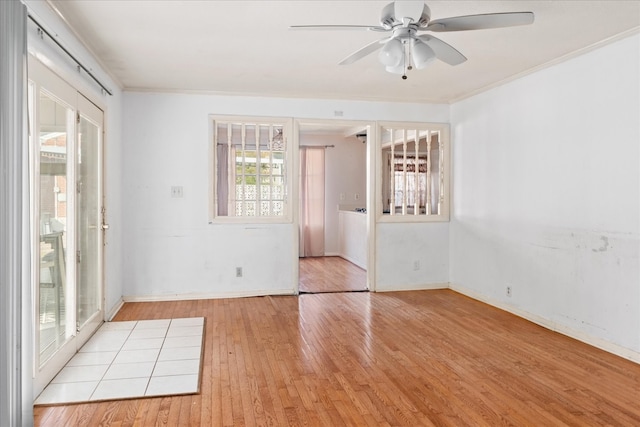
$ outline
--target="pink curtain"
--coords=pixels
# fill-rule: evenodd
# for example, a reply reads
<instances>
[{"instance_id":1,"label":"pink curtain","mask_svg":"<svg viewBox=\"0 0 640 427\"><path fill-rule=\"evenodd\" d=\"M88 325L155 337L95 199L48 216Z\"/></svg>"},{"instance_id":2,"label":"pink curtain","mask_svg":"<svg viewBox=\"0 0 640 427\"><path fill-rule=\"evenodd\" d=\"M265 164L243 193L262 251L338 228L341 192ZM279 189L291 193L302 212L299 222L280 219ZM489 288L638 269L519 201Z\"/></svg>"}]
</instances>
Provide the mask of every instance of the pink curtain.
<instances>
[{"instance_id":1,"label":"pink curtain","mask_svg":"<svg viewBox=\"0 0 640 427\"><path fill-rule=\"evenodd\" d=\"M324 211L325 201L324 176L325 164L324 157L325 151L324 147L300 147L300 245L299 256L304 257L324 256Z\"/></svg>"}]
</instances>

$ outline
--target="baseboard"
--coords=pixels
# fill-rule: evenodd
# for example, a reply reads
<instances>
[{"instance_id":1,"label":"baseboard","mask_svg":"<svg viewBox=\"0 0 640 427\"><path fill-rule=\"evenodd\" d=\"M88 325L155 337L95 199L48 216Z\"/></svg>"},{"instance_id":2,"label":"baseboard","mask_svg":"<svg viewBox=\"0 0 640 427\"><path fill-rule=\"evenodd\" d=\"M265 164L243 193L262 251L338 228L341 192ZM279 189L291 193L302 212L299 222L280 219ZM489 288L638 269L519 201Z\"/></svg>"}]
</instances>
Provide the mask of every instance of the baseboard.
<instances>
[{"instance_id":1,"label":"baseboard","mask_svg":"<svg viewBox=\"0 0 640 427\"><path fill-rule=\"evenodd\" d=\"M386 292L420 290L450 289L458 293L508 312L550 330L572 338L631 361L640 364L640 352L635 351L574 329L542 317L517 308L486 296L464 287L449 283L436 283L434 284L423 284L404 286L392 288L376 288L374 292ZM275 289L277 290L252 291L225 293L205 293L129 296L125 296L107 313L106 318L110 321L117 313L125 302L147 302L229 298L252 297L271 295L294 295L294 289Z\"/></svg>"},{"instance_id":2,"label":"baseboard","mask_svg":"<svg viewBox=\"0 0 640 427\"><path fill-rule=\"evenodd\" d=\"M635 351L610 342L598 337L593 336L539 316L487 297L474 291L458 285L449 284L449 288L456 292L500 309L530 321L549 330L559 333L621 357L640 364L640 352Z\"/></svg>"},{"instance_id":3,"label":"baseboard","mask_svg":"<svg viewBox=\"0 0 640 427\"><path fill-rule=\"evenodd\" d=\"M212 299L251 297L281 295L294 295L295 293L293 289L275 289L273 290L249 291L240 292L218 293L201 293L179 294L150 295L136 296L123 296L124 302L147 302L170 301L189 300Z\"/></svg>"},{"instance_id":4,"label":"baseboard","mask_svg":"<svg viewBox=\"0 0 640 427\"><path fill-rule=\"evenodd\" d=\"M408 285L404 285L399 287L389 288L384 288L376 287L375 292L390 292L401 291L424 290L428 290L449 289L449 283L434 283L432 284L424 284Z\"/></svg>"},{"instance_id":5,"label":"baseboard","mask_svg":"<svg viewBox=\"0 0 640 427\"><path fill-rule=\"evenodd\" d=\"M343 254L339 254L338 256L365 270L367 270L367 268L365 264L352 258L348 256Z\"/></svg>"},{"instance_id":6,"label":"baseboard","mask_svg":"<svg viewBox=\"0 0 640 427\"><path fill-rule=\"evenodd\" d=\"M122 307L124 305L124 301L122 298L105 314L106 321L111 321L119 311Z\"/></svg>"},{"instance_id":7,"label":"baseboard","mask_svg":"<svg viewBox=\"0 0 640 427\"><path fill-rule=\"evenodd\" d=\"M340 256L341 255L337 252L325 252L324 255L326 257Z\"/></svg>"}]
</instances>

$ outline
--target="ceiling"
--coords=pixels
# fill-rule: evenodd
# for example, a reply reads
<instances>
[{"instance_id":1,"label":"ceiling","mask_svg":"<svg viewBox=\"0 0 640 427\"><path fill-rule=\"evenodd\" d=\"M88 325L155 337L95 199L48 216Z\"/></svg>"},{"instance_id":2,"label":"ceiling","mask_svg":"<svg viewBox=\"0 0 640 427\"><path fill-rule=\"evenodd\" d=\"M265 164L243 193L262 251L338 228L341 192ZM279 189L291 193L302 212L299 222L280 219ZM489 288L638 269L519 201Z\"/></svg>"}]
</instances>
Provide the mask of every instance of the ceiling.
<instances>
[{"instance_id":1,"label":"ceiling","mask_svg":"<svg viewBox=\"0 0 640 427\"><path fill-rule=\"evenodd\" d=\"M435 60L427 69L409 71L407 80L386 72L374 53L351 65L337 65L341 60L362 46L386 35L368 31L290 31L289 25L322 24L379 25L380 10L390 1L258 1L48 0L125 90L204 92L264 96L445 103L453 102L620 35L640 29L640 1L427 1L434 19L463 15L500 12L531 11L535 13L534 25L488 30L437 33L438 37L452 45L469 59L456 67Z\"/></svg>"}]
</instances>

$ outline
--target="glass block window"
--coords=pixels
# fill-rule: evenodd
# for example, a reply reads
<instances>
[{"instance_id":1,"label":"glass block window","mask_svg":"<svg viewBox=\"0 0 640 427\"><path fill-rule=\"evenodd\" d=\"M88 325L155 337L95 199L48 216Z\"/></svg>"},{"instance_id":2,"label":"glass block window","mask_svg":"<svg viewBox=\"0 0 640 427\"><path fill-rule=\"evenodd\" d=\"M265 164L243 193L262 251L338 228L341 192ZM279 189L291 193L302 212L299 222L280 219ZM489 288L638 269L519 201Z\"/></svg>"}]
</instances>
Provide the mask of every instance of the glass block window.
<instances>
[{"instance_id":1,"label":"glass block window","mask_svg":"<svg viewBox=\"0 0 640 427\"><path fill-rule=\"evenodd\" d=\"M214 217L267 218L282 218L288 216L288 185L291 169L288 158L290 149L287 136L291 128L286 120L218 117L213 119L214 161L215 170L214 203Z\"/></svg>"}]
</instances>

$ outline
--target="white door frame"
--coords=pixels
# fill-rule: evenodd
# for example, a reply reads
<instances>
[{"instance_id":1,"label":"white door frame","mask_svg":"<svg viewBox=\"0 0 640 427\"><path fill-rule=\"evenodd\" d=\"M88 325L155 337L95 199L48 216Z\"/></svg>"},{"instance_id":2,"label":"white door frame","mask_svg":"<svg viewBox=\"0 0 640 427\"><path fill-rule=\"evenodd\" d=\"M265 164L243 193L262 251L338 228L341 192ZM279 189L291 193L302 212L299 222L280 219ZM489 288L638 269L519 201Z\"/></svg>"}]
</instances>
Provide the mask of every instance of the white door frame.
<instances>
[{"instance_id":1,"label":"white door frame","mask_svg":"<svg viewBox=\"0 0 640 427\"><path fill-rule=\"evenodd\" d=\"M66 326L67 331L65 335L69 337L53 356L41 364L40 359L40 345L39 292L40 276L39 259L35 259L32 266L33 308L33 347L34 351L33 364L33 394L35 399L78 350L90 337L104 320L105 313L104 270L103 262L104 258L103 233L99 233L100 269L99 299L100 307L78 332L76 325L76 296L75 289L77 273L76 253L77 249L76 220L76 206L77 184L76 165L77 161L78 113L98 123L101 122L99 133L100 148L99 146L100 204L104 204L103 144L104 140L104 112L79 92L77 88L67 82L31 55L29 55L29 83L33 90L32 96L37 99L40 95L41 88L72 110L74 117L67 143L67 193L66 213L67 217L66 276L65 308L68 316ZM31 219L33 231L32 246L32 256L39 257L40 233L40 199L39 182L40 170L39 129L39 109L34 105L30 105L31 149L30 159L31 167ZM39 105L39 101L34 100L33 104Z\"/></svg>"},{"instance_id":2,"label":"white door frame","mask_svg":"<svg viewBox=\"0 0 640 427\"><path fill-rule=\"evenodd\" d=\"M376 199L376 164L378 140L377 135L377 125L375 121L359 120L313 119L304 119L294 118L294 129L293 133L294 143L293 169L295 174L292 189L294 197L292 197L293 209L294 240L293 245L293 261L294 294L299 295L299 238L300 218L299 205L298 201L300 192L299 183L299 163L300 129L306 126L320 126L330 130L332 125L336 128L352 127L357 128L367 127L366 172L367 170L366 185L367 231L368 236L367 249L367 289L375 293L375 285L376 265L375 261L376 223L375 207Z\"/></svg>"}]
</instances>

